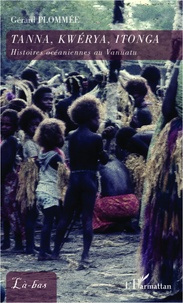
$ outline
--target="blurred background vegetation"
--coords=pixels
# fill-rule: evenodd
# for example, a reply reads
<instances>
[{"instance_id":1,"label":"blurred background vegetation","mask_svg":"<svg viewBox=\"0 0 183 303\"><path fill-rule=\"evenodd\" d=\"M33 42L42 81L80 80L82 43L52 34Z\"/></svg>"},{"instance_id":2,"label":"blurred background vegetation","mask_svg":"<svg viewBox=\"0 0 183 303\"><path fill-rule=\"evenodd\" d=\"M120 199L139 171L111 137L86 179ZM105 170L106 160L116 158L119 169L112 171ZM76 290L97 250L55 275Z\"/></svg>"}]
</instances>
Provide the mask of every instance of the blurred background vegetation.
<instances>
[{"instance_id":1,"label":"blurred background vegetation","mask_svg":"<svg viewBox=\"0 0 183 303\"><path fill-rule=\"evenodd\" d=\"M96 30L108 30L112 29L113 12L114 4L114 0L98 0L94 1L90 0L43 0L36 1L26 0L22 1L6 0L1 0L1 77L6 79L6 75L19 76L22 71L30 62L23 60L8 60L6 57L6 33L11 30ZM165 1L163 0L125 0L124 15L124 21L123 29L130 29L137 30L141 29L152 30L171 30L172 28L175 11L174 9L176 0ZM67 73L74 70L85 73L86 69L81 61L47 61L41 60L36 62L35 67L39 72L42 79L49 79L62 70ZM13 16L22 18L25 12L29 18L40 15L47 16L78 16L81 23L75 24L70 23L64 24L51 23L43 24L32 24L12 23L9 19Z\"/></svg>"}]
</instances>

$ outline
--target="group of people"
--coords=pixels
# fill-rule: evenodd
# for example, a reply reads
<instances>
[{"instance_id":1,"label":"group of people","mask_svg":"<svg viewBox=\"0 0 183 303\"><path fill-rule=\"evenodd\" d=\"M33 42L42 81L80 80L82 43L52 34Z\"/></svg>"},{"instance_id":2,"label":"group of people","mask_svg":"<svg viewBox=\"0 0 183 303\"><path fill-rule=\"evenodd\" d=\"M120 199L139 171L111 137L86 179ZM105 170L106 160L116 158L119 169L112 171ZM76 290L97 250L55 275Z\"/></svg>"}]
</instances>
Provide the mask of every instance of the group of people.
<instances>
[{"instance_id":1,"label":"group of people","mask_svg":"<svg viewBox=\"0 0 183 303\"><path fill-rule=\"evenodd\" d=\"M55 218L57 222L57 229L54 252L51 258L58 258L60 246L67 228L70 222L77 203L81 204L84 240L84 247L81 260L83 261L87 260L92 238L92 216L97 190L97 177L98 161L104 164L108 161L108 157L103 148L102 137L96 133L99 127L100 111L100 102L93 96L81 97L76 100L69 109L69 116L72 121L79 126L74 132L69 134L69 144L68 148L69 160L69 168L62 148L64 144L65 132L65 123L59 119L52 117L46 117L45 114L51 111L53 96L50 88L45 87L41 87L34 93L34 105L27 106L18 113L12 109L5 109L1 115L2 140L1 144L2 158L2 212L4 236L2 249L8 249L10 246L10 228L11 226L15 236L15 249L18 250L22 249L22 240L23 228L25 229L26 249L26 253L34 253L34 231L37 215L37 205L41 208L44 216L41 237L38 260L45 260L50 259L50 239L53 222ZM23 144L20 143L16 134L19 128L24 134ZM68 181L68 186L65 199L61 201L61 192L67 184ZM58 186L59 179L62 186ZM23 158L22 163L20 158Z\"/></svg>"},{"instance_id":2,"label":"group of people","mask_svg":"<svg viewBox=\"0 0 183 303\"><path fill-rule=\"evenodd\" d=\"M34 233L39 212L38 205L42 211L44 216L38 260L45 260L50 258L51 251L50 242L52 227L56 221L58 235L56 239L53 255L58 257L60 244L64 241L64 235L73 215L78 200L81 205L77 207L82 210L82 218L84 229L84 250L82 256L82 260L87 258L93 231L103 231L120 222L125 217L130 218L138 214L139 202L135 195L129 173L124 164L120 163L121 159L118 152L124 148L118 143L124 141L123 135L119 130L116 142L119 150L115 154L115 159L109 161L109 153L104 152L103 141L115 136L118 127L106 124L106 128L102 132L97 134L99 128L102 108L102 103L100 99L95 97L96 85L104 89L106 82L106 77L96 76L95 89L88 93L86 87L86 78L75 71L68 75L65 82L67 96L59 101L55 99L53 87L44 84L39 86L39 76L37 71L27 67L23 72L20 79L12 84L12 92L6 92L6 102L2 103L1 110L1 123L2 185L2 207L3 229L4 235L2 249L10 249L10 232L14 232L15 245L14 249L18 251L23 249L23 238L26 242L25 253L29 254L34 253L37 248L34 242ZM130 213L126 206L110 223L110 214L107 222L100 216L102 205L94 207L97 194L99 198L97 200L100 204L103 198L117 196L120 209L121 203L133 205ZM145 82L137 81L129 81L128 85L133 89L137 86L136 92L139 91L136 97L140 99L139 104L144 103L144 97L147 92ZM98 192L98 170L100 170L101 178L101 193ZM146 144L137 136L137 146ZM120 167L120 174L115 176L115 167ZM76 188L78 192L73 194L73 183ZM67 188L67 193L65 199L63 193ZM121 176L123 176L124 182L121 186ZM84 187L79 190L80 181ZM109 179L113 187L108 187ZM87 180L88 185L79 179ZM111 178L111 168L113 172L113 178ZM59 181L62 188L58 188ZM105 167L104 166L107 162L111 162ZM61 170L59 163L63 164ZM114 188L110 193L109 188ZM147 155L147 151L141 154ZM101 84L102 78L105 83ZM130 95L134 94L129 90ZM123 130L128 131L128 127Z\"/></svg>"},{"instance_id":3,"label":"group of people","mask_svg":"<svg viewBox=\"0 0 183 303\"><path fill-rule=\"evenodd\" d=\"M164 284L171 284L173 292L180 290L181 278L181 202L182 186L181 182L180 149L182 136L181 111L181 95L180 91L182 66L178 61L175 65L171 81L162 104L162 117L153 130L139 131L143 126L152 125L153 115L145 97L151 88L143 77L132 78L126 84L125 89L133 109L128 125L117 125L109 121L100 129L102 111L105 103L96 97L95 90L87 90L87 78L75 72L68 75L65 82L67 96L55 102L54 89L48 85L40 85L37 71L27 68L20 77L24 85L15 82L11 93L6 94L7 101L2 104L1 111L1 167L2 173L1 184L3 231L4 235L1 249L10 249L10 231L14 234L15 245L14 249L18 251L23 249L23 239L26 243L25 253L31 254L38 250L38 261L57 260L66 231L76 211L82 215L83 237L83 250L81 256L81 263L89 262L89 252L94 232L105 232L117 227L122 223L123 229L128 230L132 217L136 220L139 232L141 227L141 266L144 276L148 275L148 283L152 284L158 281ZM125 163L129 154L137 155L142 158L146 172L143 189L140 199L135 193L133 179ZM39 209L43 214L43 219L39 249L35 246L34 235ZM105 150L105 143L115 141L114 153ZM54 222L56 227L53 251L51 247L51 237L52 229ZM151 93L156 94L154 85ZM162 148L166 146L166 156ZM172 252L172 247L176 247L176 251Z\"/></svg>"}]
</instances>

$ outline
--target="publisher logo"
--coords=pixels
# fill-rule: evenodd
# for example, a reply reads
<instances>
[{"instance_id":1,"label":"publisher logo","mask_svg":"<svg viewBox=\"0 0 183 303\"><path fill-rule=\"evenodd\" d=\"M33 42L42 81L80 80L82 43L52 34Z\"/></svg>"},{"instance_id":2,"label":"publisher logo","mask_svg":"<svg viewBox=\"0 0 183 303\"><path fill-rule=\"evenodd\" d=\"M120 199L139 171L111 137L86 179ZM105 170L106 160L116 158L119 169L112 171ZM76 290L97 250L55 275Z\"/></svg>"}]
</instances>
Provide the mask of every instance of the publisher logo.
<instances>
[{"instance_id":1,"label":"publisher logo","mask_svg":"<svg viewBox=\"0 0 183 303\"><path fill-rule=\"evenodd\" d=\"M52 272L9 272L6 277L6 302L9 303L15 302L16 303L26 303L30 302L43 303L41 302L48 303L56 303L56 274Z\"/></svg>"},{"instance_id":2,"label":"publisher logo","mask_svg":"<svg viewBox=\"0 0 183 303\"><path fill-rule=\"evenodd\" d=\"M126 289L137 290L144 290L142 289L151 290L171 290L171 285L165 285L161 283L151 284L148 282L149 274L145 275L147 276L143 276L137 279L132 279L132 280L125 283L125 287Z\"/></svg>"}]
</instances>

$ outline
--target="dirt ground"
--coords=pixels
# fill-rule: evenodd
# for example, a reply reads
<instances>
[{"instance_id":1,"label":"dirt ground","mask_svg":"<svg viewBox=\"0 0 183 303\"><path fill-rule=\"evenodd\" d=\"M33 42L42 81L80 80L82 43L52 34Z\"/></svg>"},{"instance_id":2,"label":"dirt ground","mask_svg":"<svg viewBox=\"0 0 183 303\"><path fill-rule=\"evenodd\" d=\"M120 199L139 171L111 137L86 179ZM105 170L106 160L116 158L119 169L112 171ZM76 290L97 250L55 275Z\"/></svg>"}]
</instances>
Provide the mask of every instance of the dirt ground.
<instances>
[{"instance_id":1,"label":"dirt ground","mask_svg":"<svg viewBox=\"0 0 183 303\"><path fill-rule=\"evenodd\" d=\"M78 267L82 249L82 228L78 226L74 226L68 238L61 251L59 260L55 261L37 261L37 255L28 255L20 253L13 253L12 248L1 253L1 284L6 287L6 274L10 272L27 272L31 271L40 272L52 272L56 273L57 279L57 303L84 303L90 302L94 303L119 302L154 302L161 297L160 293L149 293L146 291L138 288L137 282L140 277L138 273L139 257L138 253L140 237L140 233L136 234L131 234L124 232L116 232L105 234L94 234L94 238L92 244L90 256L93 262L89 265L82 269ZM39 245L40 234L40 230L36 230L36 245ZM164 293L162 297L166 295ZM53 235L54 238L54 230ZM13 239L12 244L13 247Z\"/></svg>"}]
</instances>

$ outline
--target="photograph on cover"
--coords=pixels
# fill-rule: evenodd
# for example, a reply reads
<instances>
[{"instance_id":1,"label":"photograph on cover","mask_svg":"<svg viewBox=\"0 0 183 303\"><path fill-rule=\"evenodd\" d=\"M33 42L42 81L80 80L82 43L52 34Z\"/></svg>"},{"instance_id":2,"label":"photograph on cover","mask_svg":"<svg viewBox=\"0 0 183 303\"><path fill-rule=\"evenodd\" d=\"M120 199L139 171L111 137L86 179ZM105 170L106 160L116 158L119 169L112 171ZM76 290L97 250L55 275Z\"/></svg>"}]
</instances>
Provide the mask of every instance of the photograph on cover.
<instances>
[{"instance_id":1,"label":"photograph on cover","mask_svg":"<svg viewBox=\"0 0 183 303\"><path fill-rule=\"evenodd\" d=\"M31 0L1 0L1 11L1 200L1 302L12 303L54 303L69 302L73 303L142 302L182 302L182 100L182 0Z\"/></svg>"}]
</instances>

